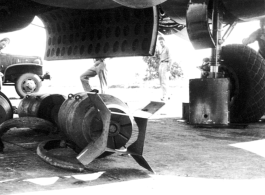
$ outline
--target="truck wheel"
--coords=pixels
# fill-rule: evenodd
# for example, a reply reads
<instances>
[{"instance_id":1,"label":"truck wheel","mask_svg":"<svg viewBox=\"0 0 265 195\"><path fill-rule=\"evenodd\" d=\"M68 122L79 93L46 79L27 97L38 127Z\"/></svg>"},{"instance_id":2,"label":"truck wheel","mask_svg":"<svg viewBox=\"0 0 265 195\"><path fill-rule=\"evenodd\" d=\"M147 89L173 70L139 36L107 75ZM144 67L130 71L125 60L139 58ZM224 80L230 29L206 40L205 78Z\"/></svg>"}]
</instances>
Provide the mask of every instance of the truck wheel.
<instances>
[{"instance_id":1,"label":"truck wheel","mask_svg":"<svg viewBox=\"0 0 265 195\"><path fill-rule=\"evenodd\" d=\"M222 61L221 62L222 66L220 67L224 70L226 77L230 77L231 85L230 120L231 123L245 123L256 122L262 117L265 112L265 61L259 53L252 49L247 46L242 45L238 44L233 44L222 47L221 56Z\"/></svg>"},{"instance_id":2,"label":"truck wheel","mask_svg":"<svg viewBox=\"0 0 265 195\"><path fill-rule=\"evenodd\" d=\"M17 80L15 84L15 88L18 95L22 98L29 94L33 93L38 92L42 84L41 81L40 77L38 75L31 73L24 73L26 74L22 74Z\"/></svg>"}]
</instances>

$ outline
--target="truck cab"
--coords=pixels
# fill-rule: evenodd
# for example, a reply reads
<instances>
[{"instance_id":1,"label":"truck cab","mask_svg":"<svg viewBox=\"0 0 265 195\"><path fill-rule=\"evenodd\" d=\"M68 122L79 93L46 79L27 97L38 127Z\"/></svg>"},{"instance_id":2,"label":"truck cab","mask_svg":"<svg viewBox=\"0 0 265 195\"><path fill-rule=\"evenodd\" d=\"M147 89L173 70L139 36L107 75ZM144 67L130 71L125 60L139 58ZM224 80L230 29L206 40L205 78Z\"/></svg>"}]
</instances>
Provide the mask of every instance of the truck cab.
<instances>
[{"instance_id":1,"label":"truck cab","mask_svg":"<svg viewBox=\"0 0 265 195\"><path fill-rule=\"evenodd\" d=\"M50 75L47 73L43 75L43 64L41 58L37 56L30 56L14 55L10 54L0 53L0 70L2 78L2 84L4 85L8 85L15 86L15 89L18 95L22 98L26 96L28 94L34 93L39 91L42 85L42 81L45 79L50 79Z\"/></svg>"}]
</instances>

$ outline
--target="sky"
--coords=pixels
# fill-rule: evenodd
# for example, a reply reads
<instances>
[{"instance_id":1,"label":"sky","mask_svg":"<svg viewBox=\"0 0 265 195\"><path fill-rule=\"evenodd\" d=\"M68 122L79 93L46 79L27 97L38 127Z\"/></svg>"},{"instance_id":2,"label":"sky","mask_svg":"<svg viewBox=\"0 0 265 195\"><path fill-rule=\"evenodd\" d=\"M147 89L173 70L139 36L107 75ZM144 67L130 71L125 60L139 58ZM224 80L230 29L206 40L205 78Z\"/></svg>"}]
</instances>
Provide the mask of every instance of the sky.
<instances>
[{"instance_id":1,"label":"sky","mask_svg":"<svg viewBox=\"0 0 265 195\"><path fill-rule=\"evenodd\" d=\"M35 55L43 58L45 49L46 39L46 32L44 28L34 26L36 25L43 26L42 22L37 16L29 26L21 30L9 33L0 34L0 38L9 37L11 41L9 45L2 51L6 53L22 55ZM198 50L194 50L190 42L180 38L175 35L167 35L169 36L164 36L170 51L172 59L178 63L182 67L185 78L195 78L199 77L200 71L195 67L201 65L202 59L210 56L210 49ZM141 57L127 57L125 58L113 58L108 60L107 62L109 73L110 82L114 82L111 84L116 84L121 81L124 82L135 79L135 76L144 77L146 66ZM92 60L67 60L65 61L44 61L44 70L49 71L55 80L63 80L66 82L79 82L79 75L84 72L87 68L93 64ZM242 39L248 36L255 30L259 28L259 21L252 21L254 22L249 22L238 24L233 31L224 44L241 43ZM256 50L258 49L257 43L254 43L249 46ZM68 79L73 78L75 79Z\"/></svg>"}]
</instances>

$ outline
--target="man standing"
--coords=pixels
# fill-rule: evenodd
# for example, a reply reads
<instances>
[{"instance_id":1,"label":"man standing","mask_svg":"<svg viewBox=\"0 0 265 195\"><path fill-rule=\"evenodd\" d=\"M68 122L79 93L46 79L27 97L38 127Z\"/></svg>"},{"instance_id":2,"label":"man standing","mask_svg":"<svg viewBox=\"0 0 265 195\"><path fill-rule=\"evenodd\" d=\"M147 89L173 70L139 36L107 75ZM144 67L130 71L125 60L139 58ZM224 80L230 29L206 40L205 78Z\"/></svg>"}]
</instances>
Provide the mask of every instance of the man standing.
<instances>
[{"instance_id":1,"label":"man standing","mask_svg":"<svg viewBox=\"0 0 265 195\"><path fill-rule=\"evenodd\" d=\"M80 76L80 79L84 89L84 91L86 91L88 92L92 90L90 85L89 84L89 78L93 77L97 75L98 75L100 83L101 91L102 94L104 94L106 93L107 85L107 81L106 76L107 78L107 72L106 65L104 61L106 59L100 58L98 58L94 60L94 65Z\"/></svg>"},{"instance_id":2,"label":"man standing","mask_svg":"<svg viewBox=\"0 0 265 195\"><path fill-rule=\"evenodd\" d=\"M169 100L170 98L168 95L168 84L169 74L171 62L169 51L165 44L165 42L164 38L160 36L158 39L162 48L161 51L160 53L159 51L160 58L159 73L159 77L160 85L162 89L162 96L161 101Z\"/></svg>"},{"instance_id":3,"label":"man standing","mask_svg":"<svg viewBox=\"0 0 265 195\"><path fill-rule=\"evenodd\" d=\"M249 37L242 40L242 44L247 45L252 43L256 41L258 41L259 48L259 52L264 59L265 59L265 20L264 18L260 20L260 29L257 30L252 33Z\"/></svg>"}]
</instances>

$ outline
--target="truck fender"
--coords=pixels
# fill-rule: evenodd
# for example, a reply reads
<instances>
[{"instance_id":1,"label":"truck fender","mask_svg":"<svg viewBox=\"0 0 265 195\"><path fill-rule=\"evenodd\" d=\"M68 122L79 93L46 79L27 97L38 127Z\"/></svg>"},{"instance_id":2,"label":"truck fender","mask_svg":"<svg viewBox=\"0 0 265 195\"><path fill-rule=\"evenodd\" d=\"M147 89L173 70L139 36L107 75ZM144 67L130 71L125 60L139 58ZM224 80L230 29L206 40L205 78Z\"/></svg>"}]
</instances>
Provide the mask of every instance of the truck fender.
<instances>
[{"instance_id":1,"label":"truck fender","mask_svg":"<svg viewBox=\"0 0 265 195\"><path fill-rule=\"evenodd\" d=\"M22 63L18 64L15 64L11 65L5 70L4 75L3 82L9 81L14 82L15 82L18 77L23 74L28 73L32 73L41 76L43 73L43 69L42 71L43 66L39 64L29 63Z\"/></svg>"}]
</instances>

